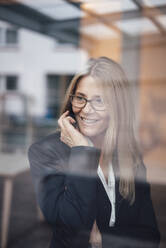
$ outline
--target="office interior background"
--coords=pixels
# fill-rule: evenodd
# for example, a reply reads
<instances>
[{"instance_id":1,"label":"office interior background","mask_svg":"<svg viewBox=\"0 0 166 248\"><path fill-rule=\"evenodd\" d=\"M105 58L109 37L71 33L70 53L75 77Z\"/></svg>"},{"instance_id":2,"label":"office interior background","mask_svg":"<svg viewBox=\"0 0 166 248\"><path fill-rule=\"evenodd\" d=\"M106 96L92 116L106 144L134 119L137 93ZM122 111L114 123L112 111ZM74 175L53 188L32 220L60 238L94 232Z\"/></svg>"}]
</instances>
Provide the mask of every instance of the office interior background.
<instances>
[{"instance_id":1,"label":"office interior background","mask_svg":"<svg viewBox=\"0 0 166 248\"><path fill-rule=\"evenodd\" d=\"M137 130L145 164L147 168L147 176L151 186L151 193L161 235L160 248L166 247L166 216L165 212L166 200L166 101L166 0L35 0L0 0L0 7L0 238L0 247L4 248L35 247L47 247L51 234L49 226L46 224L37 207L27 159L27 150L30 144L56 130L60 107L63 101L66 90L73 76L84 68L87 61L90 57L108 56L121 64L127 75L133 91L135 108L137 120Z\"/></svg>"}]
</instances>

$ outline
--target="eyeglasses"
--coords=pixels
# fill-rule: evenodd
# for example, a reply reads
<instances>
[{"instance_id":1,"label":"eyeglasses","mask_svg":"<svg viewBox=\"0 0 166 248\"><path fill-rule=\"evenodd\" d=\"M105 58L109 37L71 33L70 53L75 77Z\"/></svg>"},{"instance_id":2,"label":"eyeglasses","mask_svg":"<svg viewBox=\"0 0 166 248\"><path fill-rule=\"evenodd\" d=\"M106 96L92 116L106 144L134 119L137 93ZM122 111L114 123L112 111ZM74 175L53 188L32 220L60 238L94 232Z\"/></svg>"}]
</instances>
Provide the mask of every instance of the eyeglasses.
<instances>
[{"instance_id":1,"label":"eyeglasses","mask_svg":"<svg viewBox=\"0 0 166 248\"><path fill-rule=\"evenodd\" d=\"M84 108L86 106L87 102L89 102L94 110L100 111L104 111L105 109L106 108L104 103L102 99L98 97L99 98L95 98L91 100L89 100L82 96L76 95L70 95L70 99L72 106L73 106L77 108Z\"/></svg>"}]
</instances>

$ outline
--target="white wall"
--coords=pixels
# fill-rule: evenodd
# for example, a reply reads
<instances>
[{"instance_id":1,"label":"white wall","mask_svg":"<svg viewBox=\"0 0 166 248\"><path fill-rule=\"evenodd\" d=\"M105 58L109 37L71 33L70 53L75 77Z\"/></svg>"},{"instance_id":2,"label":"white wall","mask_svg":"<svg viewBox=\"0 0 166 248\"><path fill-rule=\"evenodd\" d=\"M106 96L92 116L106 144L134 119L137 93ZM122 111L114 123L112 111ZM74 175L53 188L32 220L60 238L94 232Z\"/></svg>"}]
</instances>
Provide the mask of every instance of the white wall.
<instances>
[{"instance_id":1,"label":"white wall","mask_svg":"<svg viewBox=\"0 0 166 248\"><path fill-rule=\"evenodd\" d=\"M9 48L5 47L0 47L0 75L11 74L15 74L19 76L19 85L20 91L26 94L35 100L31 106L30 112L34 115L41 116L45 114L46 108L46 100L45 96L46 90L45 85L45 77L48 73L57 74L74 74L81 69L84 65L86 61L88 56L86 52L80 49L70 47L62 48L56 47L56 43L53 39L43 35L24 29L20 29L19 34L19 43L18 47Z\"/></svg>"}]
</instances>

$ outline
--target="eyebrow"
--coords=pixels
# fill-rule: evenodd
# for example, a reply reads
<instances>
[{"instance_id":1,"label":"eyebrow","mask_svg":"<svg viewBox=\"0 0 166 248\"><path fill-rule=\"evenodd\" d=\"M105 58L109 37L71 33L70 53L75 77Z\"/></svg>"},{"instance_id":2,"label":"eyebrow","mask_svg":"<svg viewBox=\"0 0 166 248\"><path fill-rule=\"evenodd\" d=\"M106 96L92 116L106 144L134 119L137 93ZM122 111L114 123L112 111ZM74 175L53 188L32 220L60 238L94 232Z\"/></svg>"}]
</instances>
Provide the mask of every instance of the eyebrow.
<instances>
[{"instance_id":1,"label":"eyebrow","mask_svg":"<svg viewBox=\"0 0 166 248\"><path fill-rule=\"evenodd\" d=\"M75 93L77 94L85 97L87 97L87 95L83 93L79 92ZM102 97L99 95L95 95L92 97Z\"/></svg>"},{"instance_id":2,"label":"eyebrow","mask_svg":"<svg viewBox=\"0 0 166 248\"><path fill-rule=\"evenodd\" d=\"M75 93L83 96L85 96L87 95L80 92Z\"/></svg>"}]
</instances>

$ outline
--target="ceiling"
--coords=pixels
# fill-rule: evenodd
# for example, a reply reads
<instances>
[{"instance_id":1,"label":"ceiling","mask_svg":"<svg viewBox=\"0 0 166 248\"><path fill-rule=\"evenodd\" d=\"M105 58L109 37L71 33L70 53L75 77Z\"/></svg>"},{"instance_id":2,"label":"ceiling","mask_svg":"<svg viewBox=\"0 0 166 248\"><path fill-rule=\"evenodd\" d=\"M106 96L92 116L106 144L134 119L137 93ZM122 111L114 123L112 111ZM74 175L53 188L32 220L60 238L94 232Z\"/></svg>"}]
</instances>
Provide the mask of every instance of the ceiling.
<instances>
[{"instance_id":1,"label":"ceiling","mask_svg":"<svg viewBox=\"0 0 166 248\"><path fill-rule=\"evenodd\" d=\"M166 32L166 0L81 0L23 0L11 1L0 0L0 19L21 27L29 29L53 37L59 41L73 44L77 46L79 43L80 35L84 35L88 40L114 39L120 35L131 38L139 37L141 35L152 37L152 36L163 37L165 38Z\"/></svg>"}]
</instances>

